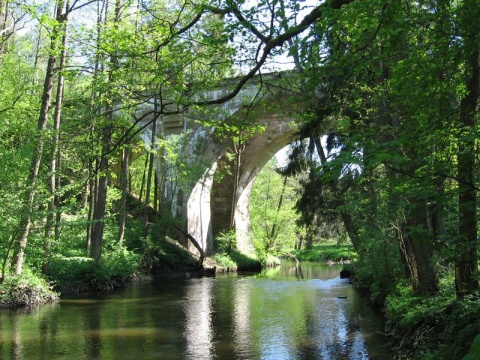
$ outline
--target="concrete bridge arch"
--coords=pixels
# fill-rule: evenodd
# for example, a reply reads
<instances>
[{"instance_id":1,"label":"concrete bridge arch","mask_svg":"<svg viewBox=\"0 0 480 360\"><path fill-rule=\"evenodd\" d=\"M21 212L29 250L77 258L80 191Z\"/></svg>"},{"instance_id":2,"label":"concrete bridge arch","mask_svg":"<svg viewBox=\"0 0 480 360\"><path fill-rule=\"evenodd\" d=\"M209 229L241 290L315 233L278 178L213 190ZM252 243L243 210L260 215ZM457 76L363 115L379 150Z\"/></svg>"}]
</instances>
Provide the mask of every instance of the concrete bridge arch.
<instances>
[{"instance_id":1,"label":"concrete bridge arch","mask_svg":"<svg viewBox=\"0 0 480 360\"><path fill-rule=\"evenodd\" d=\"M293 141L295 115L301 110L293 92L286 93L283 89L275 92L262 90L262 85L252 83L244 88L239 95L230 101L201 113L192 111L182 115L163 116L159 118L157 128L158 136L165 138L181 134L189 138L182 151L188 154L188 161L191 167L199 166L203 169L195 181L175 194L175 206L174 213L185 218L184 228L187 233L194 237L207 254L213 252L213 238L220 232L229 229L233 217L237 240L237 247L244 252L253 252L253 241L248 207L252 190L256 177L271 158L280 150ZM264 127L264 131L256 133L245 140L239 168L235 160L230 155L234 146L232 138L228 136L219 137L215 126L205 127L194 120L205 119L206 115L213 123L246 121ZM201 96L205 99L220 98L227 90L218 89L204 92ZM151 132L146 131L142 136L147 145L151 138ZM189 240L184 239L186 245L190 251L197 252ZM162 164L159 160L156 166L161 168ZM144 122L150 121L149 117L144 117ZM140 113L148 109L139 109ZM238 169L238 177L234 176Z\"/></svg>"}]
</instances>

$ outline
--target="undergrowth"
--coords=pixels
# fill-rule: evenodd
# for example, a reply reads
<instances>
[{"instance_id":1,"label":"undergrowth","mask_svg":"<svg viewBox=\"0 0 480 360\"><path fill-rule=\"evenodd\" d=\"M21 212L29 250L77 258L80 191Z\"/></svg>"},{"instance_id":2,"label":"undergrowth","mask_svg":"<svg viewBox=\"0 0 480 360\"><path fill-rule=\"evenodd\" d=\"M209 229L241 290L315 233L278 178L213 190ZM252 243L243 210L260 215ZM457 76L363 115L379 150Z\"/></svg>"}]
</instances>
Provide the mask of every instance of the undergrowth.
<instances>
[{"instance_id":1,"label":"undergrowth","mask_svg":"<svg viewBox=\"0 0 480 360\"><path fill-rule=\"evenodd\" d=\"M31 306L47 302L58 300L59 296L52 288L52 287L44 278L36 276L28 269L24 269L23 273L19 276L11 275L6 276L6 277L0 285L0 306L8 307Z\"/></svg>"},{"instance_id":2,"label":"undergrowth","mask_svg":"<svg viewBox=\"0 0 480 360\"><path fill-rule=\"evenodd\" d=\"M336 262L350 260L350 261L356 258L356 253L351 245L320 244L313 246L311 250L304 248L300 250L294 250L293 252L299 260L310 261L326 261L330 260Z\"/></svg>"},{"instance_id":3,"label":"undergrowth","mask_svg":"<svg viewBox=\"0 0 480 360\"><path fill-rule=\"evenodd\" d=\"M134 274L138 267L140 256L121 247L105 251L100 264L95 264L92 258L81 256L56 256L51 259L49 269L49 278L55 283L56 287L60 292L65 293L88 291L105 290L121 286L129 281L130 277Z\"/></svg>"},{"instance_id":4,"label":"undergrowth","mask_svg":"<svg viewBox=\"0 0 480 360\"><path fill-rule=\"evenodd\" d=\"M438 359L461 359L467 352L476 335L480 334L480 295L468 296L462 299L456 299L454 291L441 291L433 296L425 297L414 296L409 287L404 284L398 286L395 292L387 297L385 305L386 324L386 330L391 336L391 342L397 359L417 359L421 360Z\"/></svg>"}]
</instances>

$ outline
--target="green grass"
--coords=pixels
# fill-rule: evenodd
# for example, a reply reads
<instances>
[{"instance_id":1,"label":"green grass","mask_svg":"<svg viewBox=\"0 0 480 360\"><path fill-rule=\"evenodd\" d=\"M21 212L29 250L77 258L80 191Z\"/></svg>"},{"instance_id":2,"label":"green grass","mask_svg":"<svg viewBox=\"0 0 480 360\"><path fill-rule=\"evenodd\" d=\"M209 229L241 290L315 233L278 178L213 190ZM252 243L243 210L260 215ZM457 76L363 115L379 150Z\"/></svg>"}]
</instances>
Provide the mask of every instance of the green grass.
<instances>
[{"instance_id":1,"label":"green grass","mask_svg":"<svg viewBox=\"0 0 480 360\"><path fill-rule=\"evenodd\" d=\"M20 276L10 275L7 276L0 285L0 307L16 307L37 305L45 302L58 300L58 296L59 294L52 290L52 286L45 279L34 274L27 267Z\"/></svg>"},{"instance_id":2,"label":"green grass","mask_svg":"<svg viewBox=\"0 0 480 360\"><path fill-rule=\"evenodd\" d=\"M229 255L218 253L213 256L213 259L217 265L224 268L228 268L232 269L233 268L237 268L237 264L231 259Z\"/></svg>"},{"instance_id":3,"label":"green grass","mask_svg":"<svg viewBox=\"0 0 480 360\"><path fill-rule=\"evenodd\" d=\"M237 264L238 270L244 270L248 271L252 270L261 270L262 266L261 261L257 258L253 256L241 253L237 251L233 250L230 253L230 258Z\"/></svg>"},{"instance_id":4,"label":"green grass","mask_svg":"<svg viewBox=\"0 0 480 360\"><path fill-rule=\"evenodd\" d=\"M299 250L295 250L291 252L296 255L299 260L308 261L328 261L328 260L337 262L339 261L352 260L356 258L356 253L351 245L320 244L322 245L315 245L310 251L305 248Z\"/></svg>"}]
</instances>

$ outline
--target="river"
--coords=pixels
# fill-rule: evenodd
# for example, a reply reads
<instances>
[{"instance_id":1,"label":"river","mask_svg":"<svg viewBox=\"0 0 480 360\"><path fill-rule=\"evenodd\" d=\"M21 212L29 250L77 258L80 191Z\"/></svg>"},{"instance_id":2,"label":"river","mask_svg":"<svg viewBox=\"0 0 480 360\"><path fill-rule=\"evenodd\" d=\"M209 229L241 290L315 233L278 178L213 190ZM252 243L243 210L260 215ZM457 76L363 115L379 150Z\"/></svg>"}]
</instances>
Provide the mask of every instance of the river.
<instances>
[{"instance_id":1,"label":"river","mask_svg":"<svg viewBox=\"0 0 480 360\"><path fill-rule=\"evenodd\" d=\"M367 305L349 282L338 277L340 267L315 263L301 263L298 268L294 262L284 262L282 266L256 274L239 274L177 280L152 281L109 292L66 297L57 303L44 305L30 309L0 310L0 359L116 359L221 359L273 359L388 359L382 329L382 319Z\"/></svg>"}]
</instances>

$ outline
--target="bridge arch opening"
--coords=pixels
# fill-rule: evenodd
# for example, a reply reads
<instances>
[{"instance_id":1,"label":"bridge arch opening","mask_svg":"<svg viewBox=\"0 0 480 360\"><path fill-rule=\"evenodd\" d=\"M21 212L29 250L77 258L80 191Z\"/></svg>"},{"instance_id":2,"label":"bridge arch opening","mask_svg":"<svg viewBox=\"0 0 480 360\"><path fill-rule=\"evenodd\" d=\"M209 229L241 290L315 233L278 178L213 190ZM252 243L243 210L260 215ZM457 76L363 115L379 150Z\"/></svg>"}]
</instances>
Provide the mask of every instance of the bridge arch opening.
<instances>
[{"instance_id":1,"label":"bridge arch opening","mask_svg":"<svg viewBox=\"0 0 480 360\"><path fill-rule=\"evenodd\" d=\"M192 109L182 116L176 115L161 117L157 129L160 138L165 139L174 136L184 136L188 139L188 145L179 150L188 158L188 170L200 169L197 175L191 176L191 181L181 189L175 187L176 194L169 197L176 200L172 207L173 215L185 217L184 229L188 238L193 237L207 255L213 252L213 238L221 232L232 228L232 222L236 231L238 249L244 252L254 252L249 210L250 198L254 182L260 172L271 158L280 150L294 140L296 114L305 106L294 93L287 90L292 85L290 79L281 77L277 80L289 82L288 86L275 86L269 88L253 82L245 87L238 96L226 103L202 110ZM240 123L242 121L263 126L265 130L253 135L245 141L238 168L232 155L235 147L232 139L227 136L217 137L218 124ZM222 90L206 90L202 97L206 99L215 99ZM195 246L185 239L181 239L191 252L196 252ZM152 120L151 115L143 118L146 123ZM162 168L157 172L162 174Z\"/></svg>"},{"instance_id":2,"label":"bridge arch opening","mask_svg":"<svg viewBox=\"0 0 480 360\"><path fill-rule=\"evenodd\" d=\"M273 157L286 146L292 143L295 129L289 125L294 121L293 116L280 113L269 113L262 116L262 123L266 124L265 131L254 136L246 142L245 148L241 155L241 160L237 175L231 171L229 176L220 177L213 181L211 202L212 210L211 219L213 236L217 235L222 231L229 229L232 225L232 220L237 239L237 248L244 253L254 253L253 238L249 207L253 186L258 175L268 162ZM228 160L228 155L224 153L218 162L218 171L222 172L222 167L232 167L232 160Z\"/></svg>"}]
</instances>

